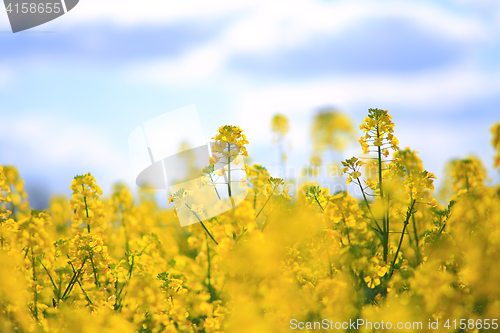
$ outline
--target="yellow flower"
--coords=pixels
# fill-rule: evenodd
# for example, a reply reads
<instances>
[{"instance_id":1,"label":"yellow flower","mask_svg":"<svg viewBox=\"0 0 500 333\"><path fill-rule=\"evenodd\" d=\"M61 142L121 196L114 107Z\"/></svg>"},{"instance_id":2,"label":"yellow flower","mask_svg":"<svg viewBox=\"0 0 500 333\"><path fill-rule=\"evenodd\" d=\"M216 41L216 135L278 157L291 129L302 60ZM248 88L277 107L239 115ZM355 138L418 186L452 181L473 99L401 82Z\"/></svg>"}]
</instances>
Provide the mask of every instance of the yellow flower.
<instances>
[{"instance_id":1,"label":"yellow flower","mask_svg":"<svg viewBox=\"0 0 500 333\"><path fill-rule=\"evenodd\" d=\"M73 191L71 200L70 201L70 206L74 213L71 219L74 223L73 227L78 227L81 223L85 223L90 231L90 228L100 226L105 227L104 219L105 219L103 203L99 199L99 195L102 195L102 190L96 183L96 179L89 173L81 176L75 176L70 187Z\"/></svg>"},{"instance_id":2,"label":"yellow flower","mask_svg":"<svg viewBox=\"0 0 500 333\"><path fill-rule=\"evenodd\" d=\"M348 185L354 180L358 179L361 175L360 171L359 170L365 163L357 158L355 157L351 157L353 158L341 162L344 167L341 172L341 175L346 174L348 174L348 178L346 181L347 185Z\"/></svg>"},{"instance_id":3,"label":"yellow flower","mask_svg":"<svg viewBox=\"0 0 500 333\"><path fill-rule=\"evenodd\" d=\"M289 195L289 189L286 185L283 189L283 197L288 200L291 201L292 201L292 199Z\"/></svg>"},{"instance_id":4,"label":"yellow flower","mask_svg":"<svg viewBox=\"0 0 500 333\"><path fill-rule=\"evenodd\" d=\"M318 111L318 112L314 117L310 130L310 134L313 141L313 145L314 153L321 156L325 151L330 149L334 151L343 151L355 138L355 133L352 121L348 114L342 112L331 108L325 108Z\"/></svg>"},{"instance_id":5,"label":"yellow flower","mask_svg":"<svg viewBox=\"0 0 500 333\"><path fill-rule=\"evenodd\" d=\"M387 142L395 152L399 149L398 145L399 143L397 139L393 134L394 123L390 120L393 118L389 115L387 110L373 109L369 109L369 114L360 126L360 128L365 134L359 141L362 147L364 155L369 153L369 147L368 140L373 140L373 146L378 147L382 150L385 156L387 157L389 153L386 148L382 148Z\"/></svg>"},{"instance_id":6,"label":"yellow flower","mask_svg":"<svg viewBox=\"0 0 500 333\"><path fill-rule=\"evenodd\" d=\"M272 131L282 137L283 137L288 133L289 129L289 123L288 119L285 115L281 114L277 114L272 118L271 125Z\"/></svg>"},{"instance_id":7,"label":"yellow flower","mask_svg":"<svg viewBox=\"0 0 500 333\"><path fill-rule=\"evenodd\" d=\"M242 129L236 126L227 125L225 126L221 126L218 130L218 134L214 137L211 138L215 140L215 144L212 148L213 153L213 158L216 162L221 158L217 154L231 153L234 150L236 150L238 154L248 157L248 154L245 146L248 142L244 134Z\"/></svg>"}]
</instances>

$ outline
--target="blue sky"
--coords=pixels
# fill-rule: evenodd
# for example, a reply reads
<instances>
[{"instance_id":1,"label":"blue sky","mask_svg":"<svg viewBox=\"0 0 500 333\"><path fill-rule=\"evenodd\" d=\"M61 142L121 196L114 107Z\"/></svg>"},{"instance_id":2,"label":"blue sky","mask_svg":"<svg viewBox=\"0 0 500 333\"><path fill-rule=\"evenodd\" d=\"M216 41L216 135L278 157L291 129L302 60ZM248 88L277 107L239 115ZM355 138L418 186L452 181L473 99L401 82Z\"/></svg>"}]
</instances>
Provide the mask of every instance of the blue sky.
<instances>
[{"instance_id":1,"label":"blue sky","mask_svg":"<svg viewBox=\"0 0 500 333\"><path fill-rule=\"evenodd\" d=\"M0 164L16 164L26 181L30 194L68 193L72 176L91 171L106 194L114 182L122 180L133 184L127 145L128 134L140 124L167 111L193 104L197 107L208 140L220 125L233 124L243 127L250 141L249 152L254 161L269 166L278 164L269 124L272 116L279 111L290 118L292 148L289 164L301 167L310 154L309 125L315 111L324 106L333 106L350 114L357 125L371 108L388 109L396 124L395 133L403 147L409 146L419 152L426 168L440 178L446 160L474 154L480 157L495 181L499 174L493 169L489 127L500 118L500 4L495 0L417 1L188 1L145 0L141 2L82 0L71 12L49 23L21 33L11 34L6 13L0 12ZM347 158L360 153L354 144L342 157Z\"/></svg>"}]
</instances>

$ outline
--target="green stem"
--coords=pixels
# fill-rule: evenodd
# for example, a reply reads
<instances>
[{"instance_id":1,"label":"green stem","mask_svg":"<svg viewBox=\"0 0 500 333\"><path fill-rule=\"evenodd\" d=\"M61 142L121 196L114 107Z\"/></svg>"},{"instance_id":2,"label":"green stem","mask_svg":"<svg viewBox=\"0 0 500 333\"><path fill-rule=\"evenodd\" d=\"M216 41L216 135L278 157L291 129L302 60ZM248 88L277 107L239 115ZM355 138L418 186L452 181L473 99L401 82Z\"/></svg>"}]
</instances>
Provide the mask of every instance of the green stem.
<instances>
[{"instance_id":1,"label":"green stem","mask_svg":"<svg viewBox=\"0 0 500 333\"><path fill-rule=\"evenodd\" d=\"M32 275L34 287L34 307L33 312L36 319L38 320L37 297L37 282L35 266L35 258L33 248L31 248L32 264ZM31 234L30 237L31 239Z\"/></svg>"},{"instance_id":2,"label":"green stem","mask_svg":"<svg viewBox=\"0 0 500 333\"><path fill-rule=\"evenodd\" d=\"M242 232L237 236L235 240L236 241L236 245L240 240L245 234L247 230L245 227L243 227Z\"/></svg>"},{"instance_id":3,"label":"green stem","mask_svg":"<svg viewBox=\"0 0 500 333\"><path fill-rule=\"evenodd\" d=\"M126 252L130 251L129 250L129 244L128 233L125 222L125 210L121 204L119 213L120 217L120 223L124 229L125 239Z\"/></svg>"},{"instance_id":4,"label":"green stem","mask_svg":"<svg viewBox=\"0 0 500 333\"><path fill-rule=\"evenodd\" d=\"M93 261L93 257L91 254L90 259L92 266L95 282L96 287L100 287L100 284L97 276L97 272Z\"/></svg>"},{"instance_id":5,"label":"green stem","mask_svg":"<svg viewBox=\"0 0 500 333\"><path fill-rule=\"evenodd\" d=\"M49 277L54 288L54 292L55 291L57 295L58 293L58 289L50 273L46 267L43 263L41 259L39 257L39 261L42 266L46 272Z\"/></svg>"},{"instance_id":6,"label":"green stem","mask_svg":"<svg viewBox=\"0 0 500 333\"><path fill-rule=\"evenodd\" d=\"M381 150L380 146L377 146L378 150L378 159L379 183L380 195L383 199L384 195L383 193L382 178L382 165ZM379 129L377 125L377 139L379 136Z\"/></svg>"},{"instance_id":7,"label":"green stem","mask_svg":"<svg viewBox=\"0 0 500 333\"><path fill-rule=\"evenodd\" d=\"M94 305L93 304L88 295L84 289L80 281L78 279L76 280L80 287L83 293L86 298L86 299L90 305ZM70 264L74 274L76 273L74 267L72 263L70 261Z\"/></svg>"},{"instance_id":8,"label":"green stem","mask_svg":"<svg viewBox=\"0 0 500 333\"><path fill-rule=\"evenodd\" d=\"M215 191L219 199L220 201L221 199L221 198L214 182L211 174L209 174L209 176L211 180Z\"/></svg>"},{"instance_id":9,"label":"green stem","mask_svg":"<svg viewBox=\"0 0 500 333\"><path fill-rule=\"evenodd\" d=\"M135 260L135 255L128 255L130 256L126 259L128 260L132 257L131 261L128 274L128 281L123 283L120 289L120 290L117 294L116 300L115 302L114 309L115 311L120 309L124 298L121 297L124 287L127 283L128 282L130 282L131 277L134 266ZM143 252L145 249L144 247L144 249Z\"/></svg>"},{"instance_id":10,"label":"green stem","mask_svg":"<svg viewBox=\"0 0 500 333\"><path fill-rule=\"evenodd\" d=\"M421 261L420 258L419 241L417 229L416 224L415 215L412 215L413 228L415 241L416 250L415 248L416 253L417 265L419 265Z\"/></svg>"},{"instance_id":11,"label":"green stem","mask_svg":"<svg viewBox=\"0 0 500 333\"><path fill-rule=\"evenodd\" d=\"M130 281L134 266L135 262L135 255L130 255L131 259L132 257L131 261L128 274L128 281ZM122 290L123 290L123 285L120 292L120 295ZM124 284L125 286L125 283Z\"/></svg>"},{"instance_id":12,"label":"green stem","mask_svg":"<svg viewBox=\"0 0 500 333\"><path fill-rule=\"evenodd\" d=\"M70 281L66 289L61 298L62 299L64 300L67 294L69 297L69 293L71 292L73 286L76 282L83 268L85 263L86 263L87 257L85 257L79 270L77 271L79 272L74 272L73 276Z\"/></svg>"},{"instance_id":13,"label":"green stem","mask_svg":"<svg viewBox=\"0 0 500 333\"><path fill-rule=\"evenodd\" d=\"M366 196L363 188L360 181L359 177L358 176L357 181L359 186L361 190L364 200L372 219L376 225L380 233L382 230L379 225L372 211Z\"/></svg>"},{"instance_id":14,"label":"green stem","mask_svg":"<svg viewBox=\"0 0 500 333\"><path fill-rule=\"evenodd\" d=\"M264 231L270 220L271 215L272 216L276 209L276 207L274 208L273 209L266 219L262 227L262 232Z\"/></svg>"},{"instance_id":15,"label":"green stem","mask_svg":"<svg viewBox=\"0 0 500 333\"><path fill-rule=\"evenodd\" d=\"M438 239L444 230L446 226L446 221L442 226L438 233L437 237Z\"/></svg>"},{"instance_id":16,"label":"green stem","mask_svg":"<svg viewBox=\"0 0 500 333\"><path fill-rule=\"evenodd\" d=\"M208 289L210 296L210 301L213 301L215 297L213 289L211 283L211 270L210 251L209 244L207 234L205 234L206 239L207 253L207 273L208 285Z\"/></svg>"},{"instance_id":17,"label":"green stem","mask_svg":"<svg viewBox=\"0 0 500 333\"><path fill-rule=\"evenodd\" d=\"M231 159L231 154L230 143L228 143L228 151L229 155L227 159L228 171L228 192L233 208L235 208L235 203L233 197L232 199L231 184L231 169L230 165Z\"/></svg>"},{"instance_id":18,"label":"green stem","mask_svg":"<svg viewBox=\"0 0 500 333\"><path fill-rule=\"evenodd\" d=\"M322 210L324 213L324 209L320 203L318 199L316 194L315 193L314 197L319 206Z\"/></svg>"},{"instance_id":19,"label":"green stem","mask_svg":"<svg viewBox=\"0 0 500 333\"><path fill-rule=\"evenodd\" d=\"M343 223L344 221L344 225L346 229L346 233L348 240L349 244L351 244L350 235L347 224L347 221L346 223L344 212L341 212Z\"/></svg>"},{"instance_id":20,"label":"green stem","mask_svg":"<svg viewBox=\"0 0 500 333\"><path fill-rule=\"evenodd\" d=\"M274 186L272 192L267 199L265 203L256 216L256 220L260 214L263 210L269 201L273 194L276 188L276 186Z\"/></svg>"},{"instance_id":21,"label":"green stem","mask_svg":"<svg viewBox=\"0 0 500 333\"><path fill-rule=\"evenodd\" d=\"M387 234L387 247L389 246L389 242L390 226L389 210L390 204L390 191L389 194L387 196L387 204L386 215L385 219L387 227L386 226Z\"/></svg>"},{"instance_id":22,"label":"green stem","mask_svg":"<svg viewBox=\"0 0 500 333\"><path fill-rule=\"evenodd\" d=\"M86 299L89 304L89 305L93 306L93 304L88 295L84 289L80 281L78 279L77 282L81 289Z\"/></svg>"},{"instance_id":23,"label":"green stem","mask_svg":"<svg viewBox=\"0 0 500 333\"><path fill-rule=\"evenodd\" d=\"M325 243L324 236L323 238L323 242L322 242L325 249L325 251L327 255L329 266L329 273L330 277L333 277L333 268L331 260L329 250L328 252L328 248Z\"/></svg>"},{"instance_id":24,"label":"green stem","mask_svg":"<svg viewBox=\"0 0 500 333\"><path fill-rule=\"evenodd\" d=\"M383 259L387 264L388 256L389 231L388 224L385 216L383 219ZM377 145L378 161L378 166L379 186L381 201L384 198L382 178L382 166L381 147ZM377 125L376 132L376 139L378 139L380 135L379 128Z\"/></svg>"},{"instance_id":25,"label":"green stem","mask_svg":"<svg viewBox=\"0 0 500 333\"><path fill-rule=\"evenodd\" d=\"M132 258L132 262L129 269L128 276L128 281L130 281L132 274L135 262L135 257L133 254Z\"/></svg>"},{"instance_id":26,"label":"green stem","mask_svg":"<svg viewBox=\"0 0 500 333\"><path fill-rule=\"evenodd\" d=\"M215 243L217 246L218 244L218 243L212 235L208 230L198 215L192 210L190 206L186 203L186 207L192 212L201 224L203 228L204 228L206 232Z\"/></svg>"},{"instance_id":27,"label":"green stem","mask_svg":"<svg viewBox=\"0 0 500 333\"><path fill-rule=\"evenodd\" d=\"M88 220L89 217L88 208L86 198L84 195L85 210L86 208L86 216ZM89 234L90 232L90 226L88 222L87 223L87 228ZM84 191L84 186L82 183L82 188Z\"/></svg>"},{"instance_id":28,"label":"green stem","mask_svg":"<svg viewBox=\"0 0 500 333\"><path fill-rule=\"evenodd\" d=\"M405 222L404 223L403 229L401 233L401 237L399 243L395 256L391 265L389 276L390 277L392 276L394 269L395 263L397 259L402 243L404 236L406 228L409 222L409 220L413 213L413 208L415 204L416 200L413 200L411 205L408 210Z\"/></svg>"},{"instance_id":29,"label":"green stem","mask_svg":"<svg viewBox=\"0 0 500 333\"><path fill-rule=\"evenodd\" d=\"M218 243L206 227L202 221L200 221L200 222L202 226L206 232L214 242L217 246L218 244Z\"/></svg>"},{"instance_id":30,"label":"green stem","mask_svg":"<svg viewBox=\"0 0 500 333\"><path fill-rule=\"evenodd\" d=\"M12 204L11 211L12 216L15 221L17 221L16 212L16 205L15 207L14 203L10 203ZM12 186L14 186L13 183L12 185L10 185L12 189Z\"/></svg>"}]
</instances>

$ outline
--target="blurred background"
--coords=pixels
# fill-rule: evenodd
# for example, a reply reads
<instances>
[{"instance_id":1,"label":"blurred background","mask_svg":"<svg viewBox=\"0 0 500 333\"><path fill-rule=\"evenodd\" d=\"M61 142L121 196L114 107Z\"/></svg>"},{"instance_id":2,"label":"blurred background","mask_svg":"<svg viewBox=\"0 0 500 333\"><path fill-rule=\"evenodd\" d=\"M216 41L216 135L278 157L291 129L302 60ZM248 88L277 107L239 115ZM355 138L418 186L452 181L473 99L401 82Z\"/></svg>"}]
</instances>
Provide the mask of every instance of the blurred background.
<instances>
[{"instance_id":1,"label":"blurred background","mask_svg":"<svg viewBox=\"0 0 500 333\"><path fill-rule=\"evenodd\" d=\"M128 155L128 136L135 127L162 113L192 104L196 106L208 141L220 125L240 125L250 141L248 150L253 162L263 164L271 170L280 165L279 149L273 140L271 120L278 112L288 117L290 130L287 135L288 166L302 167L310 161L313 144L310 133L315 115L322 109L331 108L348 113L357 129L370 108L387 109L392 116L401 148L409 147L418 151L426 169L436 174L439 183L446 161L472 154L483 160L492 181L498 181L498 174L493 168L490 126L500 119L500 4L497 0L367 1L255 1L82 0L72 11L56 20L23 32L12 34L5 11L0 9L0 164L14 164L24 178L32 207L42 209L52 193L71 193L69 187L75 175L91 172L106 195L116 181L124 181L135 187ZM330 159L344 159L362 153L355 139L343 152L336 152Z\"/></svg>"}]
</instances>

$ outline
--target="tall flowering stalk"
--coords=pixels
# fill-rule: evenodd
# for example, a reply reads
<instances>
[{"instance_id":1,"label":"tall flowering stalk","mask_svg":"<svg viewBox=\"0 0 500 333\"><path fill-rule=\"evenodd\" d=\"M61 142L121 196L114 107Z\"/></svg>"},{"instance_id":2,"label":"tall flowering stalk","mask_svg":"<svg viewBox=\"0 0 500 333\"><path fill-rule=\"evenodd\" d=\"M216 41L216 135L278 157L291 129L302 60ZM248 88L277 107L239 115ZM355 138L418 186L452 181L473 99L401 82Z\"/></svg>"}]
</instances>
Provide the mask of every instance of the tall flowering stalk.
<instances>
[{"instance_id":1,"label":"tall flowering stalk","mask_svg":"<svg viewBox=\"0 0 500 333\"><path fill-rule=\"evenodd\" d=\"M103 204L99 199L99 195L102 195L102 190L96 183L95 178L89 173L83 175L75 176L70 187L71 191L73 189L72 198L70 201L70 206L74 213L71 220L74 222L74 227L78 227L82 223L86 224L88 232L90 233L91 227L95 227L104 225L104 209Z\"/></svg>"},{"instance_id":2,"label":"tall flowering stalk","mask_svg":"<svg viewBox=\"0 0 500 333\"><path fill-rule=\"evenodd\" d=\"M315 116L311 125L311 136L313 140L313 147L316 154L321 156L326 150L340 151L344 150L355 138L355 134L354 127L350 118L349 115L337 110L330 108L325 108L318 111L318 112Z\"/></svg>"},{"instance_id":3,"label":"tall flowering stalk","mask_svg":"<svg viewBox=\"0 0 500 333\"><path fill-rule=\"evenodd\" d=\"M265 195L262 189L266 186L267 182L270 177L270 175L267 169L261 165L257 164L253 164L253 165L245 167L246 176L249 187L253 193L253 197L252 200L254 209L257 209L257 202L265 201Z\"/></svg>"},{"instance_id":4,"label":"tall flowering stalk","mask_svg":"<svg viewBox=\"0 0 500 333\"><path fill-rule=\"evenodd\" d=\"M369 109L369 113L360 126L360 128L365 134L359 141L362 147L364 155L370 152L370 146L375 148L377 155L378 177L378 189L380 197L383 201L386 199L384 195L382 175L384 162L381 155L383 155L387 158L389 154L389 148L395 151L399 150L397 138L393 134L394 123L392 121L392 116L389 115L387 110L375 109ZM383 227L384 261L387 262L389 238L389 199L387 199L387 209L385 217L383 219Z\"/></svg>"},{"instance_id":5,"label":"tall flowering stalk","mask_svg":"<svg viewBox=\"0 0 500 333\"><path fill-rule=\"evenodd\" d=\"M287 155L284 147L286 134L288 133L290 128L288 119L285 115L281 114L276 114L271 121L271 128L274 135L274 141L278 146L280 163L283 171L283 177L286 178L285 164L287 159Z\"/></svg>"},{"instance_id":6,"label":"tall flowering stalk","mask_svg":"<svg viewBox=\"0 0 500 333\"><path fill-rule=\"evenodd\" d=\"M486 179L486 169L480 160L472 156L470 156L464 159L457 159L449 161L446 167L448 177L445 178L441 194L446 200L452 194L451 200L455 200L459 196L465 193L471 193L483 187Z\"/></svg>"},{"instance_id":7,"label":"tall flowering stalk","mask_svg":"<svg viewBox=\"0 0 500 333\"><path fill-rule=\"evenodd\" d=\"M344 168L341 172L348 174L347 184L353 182L359 186L370 217L374 223L373 229L380 238L383 249L383 261L387 264L389 263L390 237L391 232L390 225L390 218L398 218L390 208L394 204L400 212L398 215L405 215L400 238L388 274L389 278L393 273L408 225L413 222L413 235L410 239L410 243L414 245L417 265L422 261L419 246L420 240L415 215L415 208L417 204L430 202L431 206L437 205L435 199L431 199L429 193L434 190L433 181L436 177L431 173L423 169L423 165L415 153L407 148L403 151L399 150L397 138L393 134L394 124L391 117L386 111L378 109L369 109L369 113L359 128L366 134L359 141L365 154L375 153L374 162L370 165L377 169L377 181L369 177L362 185L360 168L366 164L355 157L342 162ZM367 189L371 189L379 199L378 204L372 207L367 198ZM394 151L394 159L391 161L384 159L389 157L389 149ZM406 213L403 213L403 205L407 204ZM374 215L376 209L379 219ZM405 200L409 198L409 203Z\"/></svg>"},{"instance_id":8,"label":"tall flowering stalk","mask_svg":"<svg viewBox=\"0 0 500 333\"><path fill-rule=\"evenodd\" d=\"M77 234L72 241L72 245L69 252L69 258L74 267L83 267L83 273L86 273L86 277L90 280L92 280L96 287L100 287L101 283L99 277L99 273L104 272L108 270L108 263L110 259L108 252L107 246L104 245L103 239L99 236L92 234Z\"/></svg>"},{"instance_id":9,"label":"tall flowering stalk","mask_svg":"<svg viewBox=\"0 0 500 333\"><path fill-rule=\"evenodd\" d=\"M242 155L248 158L248 154L245 145L249 143L243 133L242 129L236 126L226 125L219 128L216 136L211 138L215 140L215 143L212 148L213 154L210 161L212 166L222 159L223 163L227 165L227 173L228 179L227 183L228 187L228 194L234 209L235 205L233 197L232 199L231 182L231 162L235 160L238 155ZM225 168L223 170L224 173Z\"/></svg>"},{"instance_id":10,"label":"tall flowering stalk","mask_svg":"<svg viewBox=\"0 0 500 333\"><path fill-rule=\"evenodd\" d=\"M289 188L285 184L284 180L280 178L269 177L266 184L262 190L264 195L267 195L267 198L263 205L255 217L256 220L263 211L266 206L270 201L274 201L272 208L268 208L269 213L268 214L262 225L262 231L264 231L267 226L269 222L270 218L273 214L279 207L283 207L285 202L292 201L292 199L289 195Z\"/></svg>"},{"instance_id":11,"label":"tall flowering stalk","mask_svg":"<svg viewBox=\"0 0 500 333\"><path fill-rule=\"evenodd\" d=\"M112 208L112 212L116 215L124 232L125 240L125 251L129 251L129 237L127 227L127 223L133 213L134 209L134 203L132 195L128 189L125 184L116 184L114 188L113 194L109 200L109 204Z\"/></svg>"},{"instance_id":12,"label":"tall flowering stalk","mask_svg":"<svg viewBox=\"0 0 500 333\"><path fill-rule=\"evenodd\" d=\"M412 207L417 203L428 203L435 208L437 201L431 197L430 193L435 190L433 182L436 178L434 174L424 170L423 164L416 152L411 150L407 147L394 153L395 164L390 167L393 174L399 174L403 179L403 187L407 196L409 197ZM413 236L410 231L407 233L411 244L413 244L416 257L417 264L421 263L420 242L420 235L417 228L416 215L412 213L412 209L408 209L407 216L411 217L411 221L413 226ZM410 222L407 219L405 226ZM398 252L400 247L399 245Z\"/></svg>"},{"instance_id":13,"label":"tall flowering stalk","mask_svg":"<svg viewBox=\"0 0 500 333\"><path fill-rule=\"evenodd\" d=\"M378 172L378 182L375 186L375 194L379 196L381 200L386 206L386 211L382 219L381 228L370 210L370 213L382 238L383 252L383 260L387 263L388 259L389 245L389 231L390 227L389 220L389 196L385 196L383 182L383 173L385 161L382 156L386 158L389 156L389 148L395 151L399 150L397 138L393 134L394 124L391 117L386 110L376 109L369 109L368 115L360 126L360 128L365 134L359 140L364 154L376 153L375 162ZM356 158L352 158L342 163L344 167L342 174L346 173L350 175L347 181L348 185L354 179L360 187L363 194L366 205L370 209L366 196L365 191L359 179L360 175L359 168L366 163L360 161ZM373 185L367 183L369 187Z\"/></svg>"},{"instance_id":14,"label":"tall flowering stalk","mask_svg":"<svg viewBox=\"0 0 500 333\"><path fill-rule=\"evenodd\" d=\"M218 243L210 232L205 225L200 217L203 209L203 204L190 203L189 200L193 193L190 191L184 189L180 189L180 190L170 196L168 203L169 204L175 201L178 205L178 207L173 209L182 209L184 205L196 218L200 224L201 224L205 231L210 237L217 246Z\"/></svg>"},{"instance_id":15,"label":"tall flowering stalk","mask_svg":"<svg viewBox=\"0 0 500 333\"><path fill-rule=\"evenodd\" d=\"M221 200L221 197L218 190L216 186L218 178L214 181L214 176L218 176L215 172L215 170L214 165L209 165L202 169L202 177L198 177L198 186L201 188L208 185L212 187L213 187L214 190L219 200Z\"/></svg>"},{"instance_id":16,"label":"tall flowering stalk","mask_svg":"<svg viewBox=\"0 0 500 333\"><path fill-rule=\"evenodd\" d=\"M310 134L313 146L313 153L309 162L310 166L305 168L304 173L314 177L320 174L320 167L323 163L328 161L328 154L335 158L335 154L344 151L351 143L355 141L356 135L355 127L349 115L334 108L328 107L318 110L314 117L310 127Z\"/></svg>"},{"instance_id":17,"label":"tall flowering stalk","mask_svg":"<svg viewBox=\"0 0 500 333\"><path fill-rule=\"evenodd\" d=\"M45 211L31 210L31 216L20 221L20 230L19 228L20 243L26 254L26 258L29 258L31 266L31 281L34 295L31 309L34 317L37 319L39 314L38 307L38 295L42 288L38 281L37 267L39 262L46 251L46 248L51 242L45 225L51 224L51 218Z\"/></svg>"}]
</instances>

